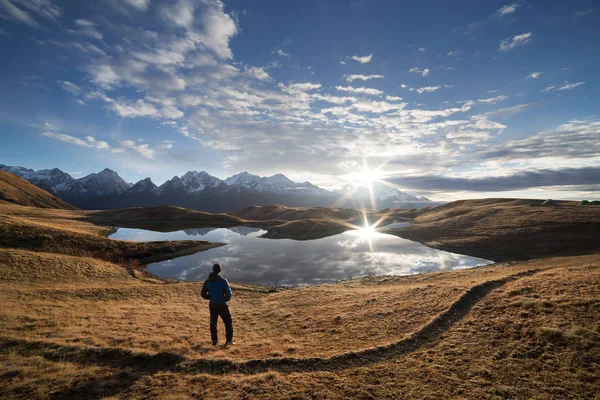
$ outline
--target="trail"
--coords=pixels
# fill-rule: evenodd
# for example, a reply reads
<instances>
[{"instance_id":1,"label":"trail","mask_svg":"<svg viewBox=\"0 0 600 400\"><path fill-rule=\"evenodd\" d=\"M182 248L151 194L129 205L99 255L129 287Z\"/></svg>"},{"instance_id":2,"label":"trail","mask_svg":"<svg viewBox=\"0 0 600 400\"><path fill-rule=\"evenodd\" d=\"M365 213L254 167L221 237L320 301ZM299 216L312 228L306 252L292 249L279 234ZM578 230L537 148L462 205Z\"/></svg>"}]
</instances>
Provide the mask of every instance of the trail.
<instances>
[{"instance_id":1,"label":"trail","mask_svg":"<svg viewBox=\"0 0 600 400\"><path fill-rule=\"evenodd\" d=\"M134 352L119 348L86 348L56 344L40 341L28 341L20 339L0 337L0 351L11 351L27 356L41 356L52 361L71 362L83 365L97 365L123 369L143 375L151 374L161 371L170 371L188 374L256 374L272 371L292 373L323 371L333 371L366 366L383 361L397 359L436 341L455 324L463 319L469 312L471 308L495 289L515 280L534 274L542 270L528 270L499 279L488 281L472 287L446 310L420 329L404 339L390 344L353 352L347 352L332 357L292 358L271 358L250 360L239 362L227 360L190 360L172 353L161 353L153 355Z\"/></svg>"}]
</instances>

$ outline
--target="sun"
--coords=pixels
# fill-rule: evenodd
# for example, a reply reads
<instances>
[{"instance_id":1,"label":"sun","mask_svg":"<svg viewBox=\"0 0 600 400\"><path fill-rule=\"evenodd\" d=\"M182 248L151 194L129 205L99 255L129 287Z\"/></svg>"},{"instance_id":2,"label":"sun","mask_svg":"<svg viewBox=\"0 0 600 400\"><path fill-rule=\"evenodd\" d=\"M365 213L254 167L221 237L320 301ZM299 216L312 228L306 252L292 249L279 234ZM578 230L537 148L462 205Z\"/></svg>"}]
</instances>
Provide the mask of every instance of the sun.
<instances>
[{"instance_id":1,"label":"sun","mask_svg":"<svg viewBox=\"0 0 600 400\"><path fill-rule=\"evenodd\" d=\"M348 175L347 178L351 183L354 187L369 187L374 182L381 180L383 176L378 170L374 170L366 167L359 171Z\"/></svg>"}]
</instances>

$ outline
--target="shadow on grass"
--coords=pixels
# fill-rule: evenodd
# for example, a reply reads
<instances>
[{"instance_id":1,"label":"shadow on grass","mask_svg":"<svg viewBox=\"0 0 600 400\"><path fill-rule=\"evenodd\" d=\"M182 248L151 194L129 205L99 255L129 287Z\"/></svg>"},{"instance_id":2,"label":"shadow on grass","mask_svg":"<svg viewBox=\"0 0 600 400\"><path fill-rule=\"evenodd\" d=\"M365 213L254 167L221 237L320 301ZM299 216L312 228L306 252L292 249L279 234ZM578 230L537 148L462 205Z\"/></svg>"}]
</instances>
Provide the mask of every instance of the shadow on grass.
<instances>
[{"instance_id":1,"label":"shadow on grass","mask_svg":"<svg viewBox=\"0 0 600 400\"><path fill-rule=\"evenodd\" d=\"M99 365L120 369L131 373L132 382L142 376L166 370L188 374L206 373L215 375L232 373L243 374L255 374L273 371L286 373L320 371L329 371L366 366L379 362L399 358L437 340L455 324L464 318L474 305L493 290L509 282L534 274L541 270L527 270L501 279L493 280L474 286L467 291L449 308L413 334L406 338L388 345L353 352L349 352L326 358L317 357L307 358L275 358L250 360L239 362L228 360L201 360L191 361L181 356L171 353L161 353L154 355L133 352L125 349L115 348L84 348L37 341L33 342L19 339L0 338L0 348L8 349L22 355L43 357L49 360L76 363L83 365Z\"/></svg>"}]
</instances>

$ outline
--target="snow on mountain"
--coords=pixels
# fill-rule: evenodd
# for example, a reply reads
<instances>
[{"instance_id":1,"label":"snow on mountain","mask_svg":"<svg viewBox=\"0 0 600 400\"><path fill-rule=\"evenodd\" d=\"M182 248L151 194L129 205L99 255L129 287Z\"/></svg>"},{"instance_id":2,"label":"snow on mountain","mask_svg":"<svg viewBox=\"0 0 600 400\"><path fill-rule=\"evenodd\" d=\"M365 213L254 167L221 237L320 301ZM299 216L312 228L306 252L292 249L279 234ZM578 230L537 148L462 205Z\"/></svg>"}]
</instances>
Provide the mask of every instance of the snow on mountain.
<instances>
[{"instance_id":1,"label":"snow on mountain","mask_svg":"<svg viewBox=\"0 0 600 400\"><path fill-rule=\"evenodd\" d=\"M262 177L245 172L242 172L226 179L224 182L231 187L242 187L266 193L297 195L315 195L332 194L328 191L317 187L308 182L301 183L297 183L291 180L282 174L278 174L268 177Z\"/></svg>"},{"instance_id":2,"label":"snow on mountain","mask_svg":"<svg viewBox=\"0 0 600 400\"><path fill-rule=\"evenodd\" d=\"M67 192L81 193L85 191L83 187L76 180L66 173L57 168L36 171L18 166L12 166L0 165L0 169L13 173L50 192L55 194L59 192Z\"/></svg>"},{"instance_id":3,"label":"snow on mountain","mask_svg":"<svg viewBox=\"0 0 600 400\"><path fill-rule=\"evenodd\" d=\"M213 187L218 185L222 182L220 179L213 176L203 171L199 172L195 171L189 171L180 178L186 191L191 193L203 190L206 187Z\"/></svg>"},{"instance_id":4,"label":"snow on mountain","mask_svg":"<svg viewBox=\"0 0 600 400\"><path fill-rule=\"evenodd\" d=\"M128 189L129 194L130 193L144 193L142 192L156 194L158 190L158 188L151 180L151 178L146 178L144 179L139 181Z\"/></svg>"},{"instance_id":5,"label":"snow on mountain","mask_svg":"<svg viewBox=\"0 0 600 400\"><path fill-rule=\"evenodd\" d=\"M98 173L92 173L78 180L86 191L87 193L99 196L113 194L118 194L123 192L130 188L132 185L123 180L116 172L107 168Z\"/></svg>"},{"instance_id":6,"label":"snow on mountain","mask_svg":"<svg viewBox=\"0 0 600 400\"><path fill-rule=\"evenodd\" d=\"M239 185L247 187L250 187L259 183L262 178L259 176L251 174L247 172L242 172L227 178L224 182L230 186L235 185Z\"/></svg>"},{"instance_id":7,"label":"snow on mountain","mask_svg":"<svg viewBox=\"0 0 600 400\"><path fill-rule=\"evenodd\" d=\"M347 187L339 191L331 191L320 188L308 182L296 183L280 173L265 178L245 172L231 176L223 181L205 172L190 171L180 177L175 176L158 187L148 178L141 180L133 185L125 181L114 171L107 169L76 180L57 168L37 171L17 166L8 166L0 164L0 169L14 173L28 180L34 184L82 208L115 208L169 204L198 209L225 211L241 208L251 205L282 204L292 206L330 206L339 199L346 198L342 207L355 207L359 203L370 207L371 193L367 187ZM408 194L389 186L373 183L371 187L377 208L398 207L421 207L433 204L429 199Z\"/></svg>"}]
</instances>

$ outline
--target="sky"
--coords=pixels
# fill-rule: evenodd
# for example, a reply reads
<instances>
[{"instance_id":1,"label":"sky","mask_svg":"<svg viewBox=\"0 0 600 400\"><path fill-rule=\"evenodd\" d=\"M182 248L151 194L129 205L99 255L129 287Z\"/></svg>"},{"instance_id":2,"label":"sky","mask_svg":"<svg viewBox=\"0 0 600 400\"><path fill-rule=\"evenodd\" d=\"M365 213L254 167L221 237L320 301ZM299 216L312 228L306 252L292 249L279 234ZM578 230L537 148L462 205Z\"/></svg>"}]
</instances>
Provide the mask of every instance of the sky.
<instances>
[{"instance_id":1,"label":"sky","mask_svg":"<svg viewBox=\"0 0 600 400\"><path fill-rule=\"evenodd\" d=\"M158 184L190 170L203 170L222 179L242 171L264 176L281 173L298 182L307 180L329 190L341 187L360 174L384 181L404 191L442 201L464 198L509 197L576 199L600 197L600 7L596 0L457 1L437 0L407 1L351 0L347 1L191 0L100 0L92 2L47 0L0 0L0 163L36 169L59 168L77 178L110 167L131 183L149 176Z\"/></svg>"}]
</instances>

